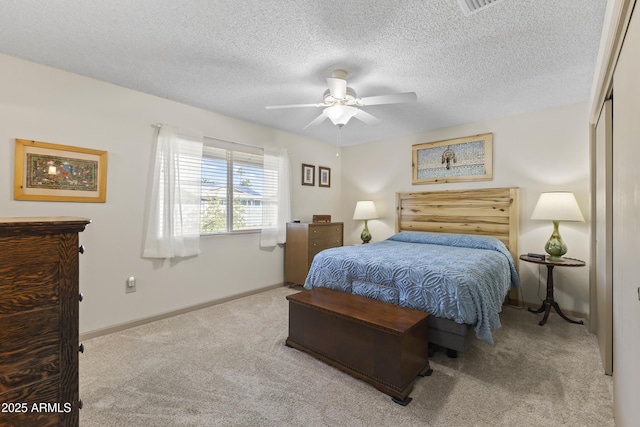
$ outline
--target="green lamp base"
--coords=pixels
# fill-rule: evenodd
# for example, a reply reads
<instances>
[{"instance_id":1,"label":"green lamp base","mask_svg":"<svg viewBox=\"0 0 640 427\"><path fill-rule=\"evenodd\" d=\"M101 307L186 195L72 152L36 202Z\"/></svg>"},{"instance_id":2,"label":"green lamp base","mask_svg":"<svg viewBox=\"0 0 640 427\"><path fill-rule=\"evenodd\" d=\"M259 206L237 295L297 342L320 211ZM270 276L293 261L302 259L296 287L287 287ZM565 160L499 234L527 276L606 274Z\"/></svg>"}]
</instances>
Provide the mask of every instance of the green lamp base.
<instances>
[{"instance_id":1,"label":"green lamp base","mask_svg":"<svg viewBox=\"0 0 640 427\"><path fill-rule=\"evenodd\" d=\"M364 220L365 222L364 228L361 234L361 239L363 244L369 243L372 237L368 229L367 220Z\"/></svg>"},{"instance_id":2,"label":"green lamp base","mask_svg":"<svg viewBox=\"0 0 640 427\"><path fill-rule=\"evenodd\" d=\"M567 246L562 239L559 233L559 221L553 221L554 230L551 236L547 242L545 246L545 250L549 255L548 259L554 261L562 261L562 256L567 253Z\"/></svg>"}]
</instances>

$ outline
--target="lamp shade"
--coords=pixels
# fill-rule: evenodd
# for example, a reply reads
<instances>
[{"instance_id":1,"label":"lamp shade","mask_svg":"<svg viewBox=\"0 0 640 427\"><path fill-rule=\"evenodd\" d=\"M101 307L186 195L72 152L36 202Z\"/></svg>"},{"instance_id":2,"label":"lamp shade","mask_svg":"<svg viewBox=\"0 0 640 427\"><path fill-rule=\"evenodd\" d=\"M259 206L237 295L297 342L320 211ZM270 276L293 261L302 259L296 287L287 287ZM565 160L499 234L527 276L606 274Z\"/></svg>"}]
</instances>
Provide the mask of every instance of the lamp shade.
<instances>
[{"instance_id":1,"label":"lamp shade","mask_svg":"<svg viewBox=\"0 0 640 427\"><path fill-rule=\"evenodd\" d=\"M379 218L376 209L375 205L373 201L358 201L354 212L353 219L356 220L366 220Z\"/></svg>"},{"instance_id":2,"label":"lamp shade","mask_svg":"<svg viewBox=\"0 0 640 427\"><path fill-rule=\"evenodd\" d=\"M547 192L541 194L532 214L531 219L538 220L565 221L575 221L584 222L584 218L581 212L573 193L569 192Z\"/></svg>"},{"instance_id":3,"label":"lamp shade","mask_svg":"<svg viewBox=\"0 0 640 427\"><path fill-rule=\"evenodd\" d=\"M357 114L358 108L350 106L342 105L335 105L325 108L323 111L323 115L327 117L331 120L334 125L342 126L346 124L351 118Z\"/></svg>"}]
</instances>

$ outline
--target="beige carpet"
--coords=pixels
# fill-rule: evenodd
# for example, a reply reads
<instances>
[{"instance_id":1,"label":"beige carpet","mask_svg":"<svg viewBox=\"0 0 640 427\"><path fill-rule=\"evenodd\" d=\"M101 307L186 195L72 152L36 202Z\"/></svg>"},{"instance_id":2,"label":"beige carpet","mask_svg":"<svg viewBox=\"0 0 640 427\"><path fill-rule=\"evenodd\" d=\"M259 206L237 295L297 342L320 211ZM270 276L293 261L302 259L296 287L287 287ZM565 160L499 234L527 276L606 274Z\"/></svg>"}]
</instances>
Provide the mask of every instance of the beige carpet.
<instances>
[{"instance_id":1,"label":"beige carpet","mask_svg":"<svg viewBox=\"0 0 640 427\"><path fill-rule=\"evenodd\" d=\"M406 408L394 403L391 399L371 386L285 345L288 321L287 295L297 291L283 287L197 311L86 341L84 354L80 356L80 395L84 402L80 418L82 427L223 426L368 426L613 426L612 405L612 378L603 374L595 337L588 333L585 326L569 324L553 313L545 326L537 326L541 316L506 307L502 315L503 327L494 333L496 345L492 346L479 341L457 359L450 359L440 352L431 358L432 376L418 379L410 396L414 399Z\"/></svg>"}]
</instances>

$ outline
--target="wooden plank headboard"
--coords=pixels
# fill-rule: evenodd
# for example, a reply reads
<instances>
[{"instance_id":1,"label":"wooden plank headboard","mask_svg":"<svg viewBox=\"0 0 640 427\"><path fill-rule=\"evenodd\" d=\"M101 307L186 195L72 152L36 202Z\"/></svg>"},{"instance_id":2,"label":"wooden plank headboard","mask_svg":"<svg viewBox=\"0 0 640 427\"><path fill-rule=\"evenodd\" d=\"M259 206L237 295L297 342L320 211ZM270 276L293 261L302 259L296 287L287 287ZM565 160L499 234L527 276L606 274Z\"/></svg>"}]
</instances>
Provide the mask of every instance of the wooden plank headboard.
<instances>
[{"instance_id":1,"label":"wooden plank headboard","mask_svg":"<svg viewBox=\"0 0 640 427\"><path fill-rule=\"evenodd\" d=\"M396 232L405 231L421 231L483 235L496 237L506 245L514 260L518 260L519 206L519 187L509 188L490 188L466 190L455 190L396 193L397 204Z\"/></svg>"}]
</instances>

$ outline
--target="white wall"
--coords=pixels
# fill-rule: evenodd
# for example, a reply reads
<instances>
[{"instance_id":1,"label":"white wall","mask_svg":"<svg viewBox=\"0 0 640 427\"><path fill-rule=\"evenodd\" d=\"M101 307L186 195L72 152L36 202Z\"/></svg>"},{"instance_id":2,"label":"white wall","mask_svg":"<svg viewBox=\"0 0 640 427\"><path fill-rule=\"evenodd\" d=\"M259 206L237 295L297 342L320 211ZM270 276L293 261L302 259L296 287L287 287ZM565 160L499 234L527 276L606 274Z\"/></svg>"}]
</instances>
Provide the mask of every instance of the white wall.
<instances>
[{"instance_id":1,"label":"white wall","mask_svg":"<svg viewBox=\"0 0 640 427\"><path fill-rule=\"evenodd\" d=\"M343 217L351 218L357 200L373 199L376 203L381 219L368 221L374 241L384 239L395 232L395 193L401 191L428 191L453 189L520 186L520 228L519 245L520 253L533 252L543 253L545 244L552 231L552 222L529 220L540 192L565 190L574 192L586 220L589 221L589 141L586 103L444 129L362 145L342 148L342 180ZM467 136L489 132L494 133L494 180L463 183L411 185L411 151L414 144ZM562 309L588 314L589 308L588 266L584 268L554 268L555 297ZM520 261L520 270L524 301L538 305L546 294L546 268ZM561 223L560 231L569 249L567 256L589 261L589 231L586 223ZM345 225L345 242L352 243L358 242L363 223L348 220Z\"/></svg>"},{"instance_id":2,"label":"white wall","mask_svg":"<svg viewBox=\"0 0 640 427\"><path fill-rule=\"evenodd\" d=\"M88 250L80 258L80 286L85 298L80 307L80 332L85 333L273 285L283 282L283 249L260 250L258 234L204 237L201 243L202 255L188 260L159 262L141 258L141 242L154 123L167 123L182 127L201 130L207 136L260 146L274 145L286 147L290 154L294 184L292 193L293 217L309 221L314 213L332 214L339 221L341 212L332 207L339 206L341 169L335 146L234 119L73 74L10 57L0 54L0 67L3 77L0 81L0 162L2 169L0 192L0 216L36 216L69 215L91 218L92 222L79 237ZM106 150L109 156L106 203L74 203L13 201L14 143L16 138ZM329 167L332 171L332 188L301 187L301 162ZM125 294L125 279L130 276L137 277L137 293Z\"/></svg>"},{"instance_id":3,"label":"white wall","mask_svg":"<svg viewBox=\"0 0 640 427\"><path fill-rule=\"evenodd\" d=\"M224 116L0 54L0 66L4 77L0 83L0 158L4 164L0 198L0 216L30 216L71 215L92 218L92 224L79 237L88 250L81 258L81 289L86 298L81 305L81 333L88 332L277 284L283 280L283 249L260 250L258 234L206 237L202 238L202 255L193 259L160 263L140 258L145 199L154 123L162 122L203 131L205 135L254 145L276 145L288 148L292 167L292 217L307 221L314 214L332 214L334 221L345 221L345 243L358 243L362 224L350 220L357 200L373 198L383 218L369 222L374 241L393 234L396 191L425 191L438 189L519 186L521 190L520 252L541 251L551 232L551 223L528 220L540 192L554 190L574 190L584 215L588 216L588 137L585 123L586 105L578 105L445 129L341 149L341 156L337 158L335 146ZM13 201L14 142L18 138L105 150L109 152L107 200L105 204ZM411 145L487 132L494 132L494 180L484 182L411 186ZM588 269L557 269L556 274L556 298L564 309L588 313ZM588 225L563 223L560 230L569 247L568 256L588 260ZM537 302L544 297L545 270L523 262L520 268L525 301ZM301 163L330 167L332 174L331 188L301 186ZM124 294L125 279L133 275L138 279L137 293ZM538 275L542 284L538 293Z\"/></svg>"}]
</instances>

